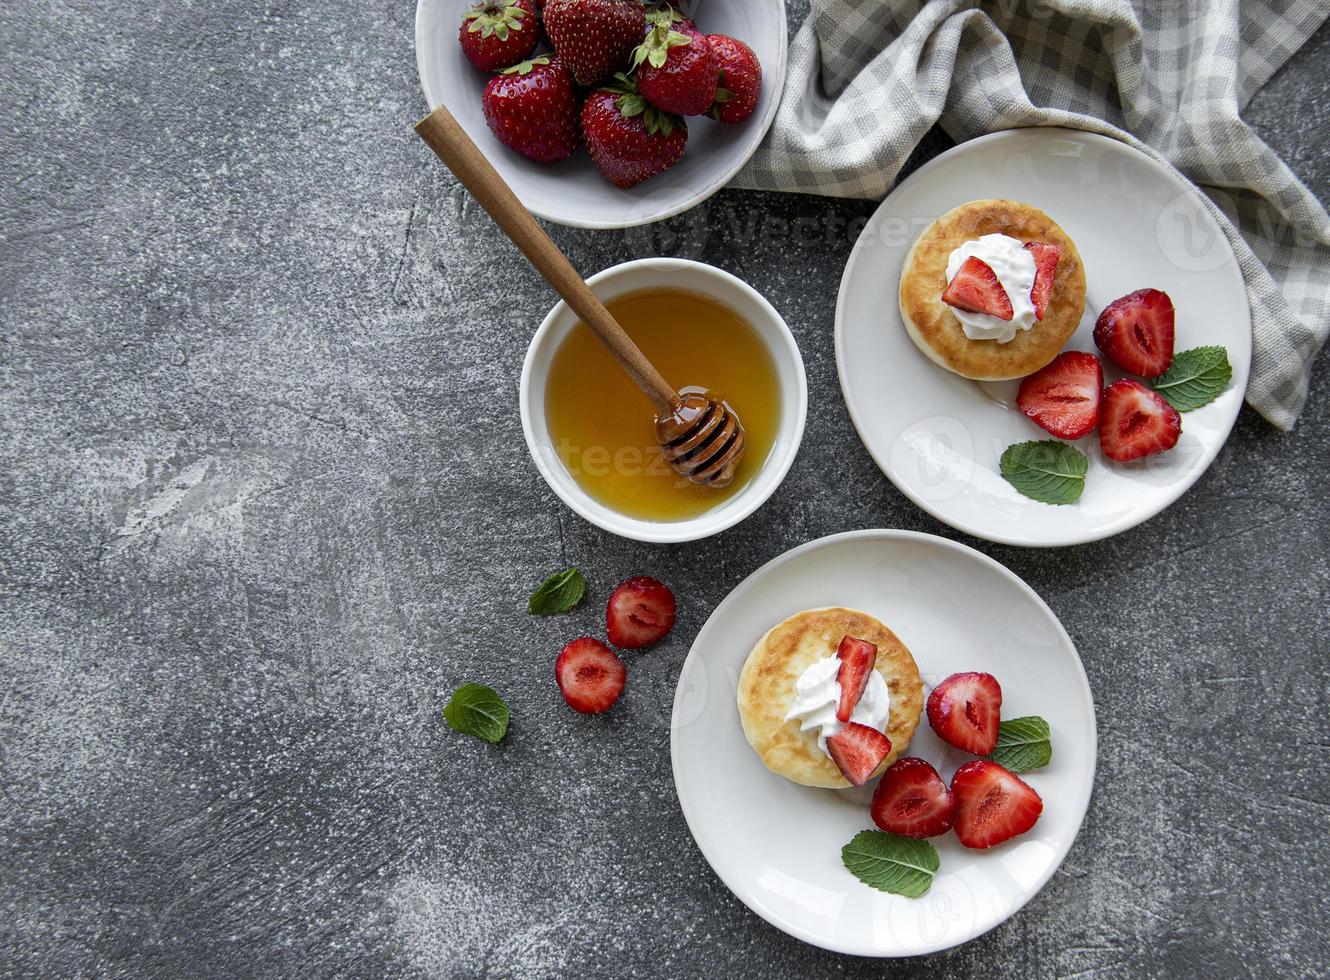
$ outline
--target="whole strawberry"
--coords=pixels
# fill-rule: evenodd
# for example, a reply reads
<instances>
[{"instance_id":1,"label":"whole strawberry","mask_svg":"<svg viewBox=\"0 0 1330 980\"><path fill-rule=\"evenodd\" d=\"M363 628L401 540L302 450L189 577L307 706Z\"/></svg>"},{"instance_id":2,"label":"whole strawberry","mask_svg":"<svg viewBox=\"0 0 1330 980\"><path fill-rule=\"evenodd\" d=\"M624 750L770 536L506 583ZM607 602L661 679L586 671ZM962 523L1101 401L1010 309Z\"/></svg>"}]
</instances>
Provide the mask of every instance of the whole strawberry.
<instances>
[{"instance_id":1,"label":"whole strawberry","mask_svg":"<svg viewBox=\"0 0 1330 980\"><path fill-rule=\"evenodd\" d=\"M740 40L725 35L713 34L706 37L718 62L719 80L714 102L707 114L723 123L739 123L751 115L757 104L761 88L762 72L759 61L749 46Z\"/></svg>"},{"instance_id":2,"label":"whole strawberry","mask_svg":"<svg viewBox=\"0 0 1330 980\"><path fill-rule=\"evenodd\" d=\"M538 20L532 0L481 0L464 15L459 32L459 38L464 54L479 69L489 71L505 68L521 62L531 54L537 43L539 32Z\"/></svg>"},{"instance_id":3,"label":"whole strawberry","mask_svg":"<svg viewBox=\"0 0 1330 980\"><path fill-rule=\"evenodd\" d=\"M545 55L506 69L488 82L482 97L482 107L490 131L504 144L530 158L543 163L551 163L568 157L577 147L579 100L571 75L558 58Z\"/></svg>"},{"instance_id":4,"label":"whole strawberry","mask_svg":"<svg viewBox=\"0 0 1330 980\"><path fill-rule=\"evenodd\" d=\"M687 138L687 127L683 120L648 104L628 77L620 73L611 85L591 92L583 107L581 119L583 135L587 148L602 176L617 187L628 188L665 171L675 164L683 153Z\"/></svg>"},{"instance_id":5,"label":"whole strawberry","mask_svg":"<svg viewBox=\"0 0 1330 980\"><path fill-rule=\"evenodd\" d=\"M646 25L646 16L641 0L547 0L544 9L545 29L556 51L580 85L589 86L599 83L626 67L635 46L641 41Z\"/></svg>"},{"instance_id":6,"label":"whole strawberry","mask_svg":"<svg viewBox=\"0 0 1330 980\"><path fill-rule=\"evenodd\" d=\"M643 97L660 109L681 115L699 115L708 111L716 98L718 74L717 60L705 36L688 22L667 23L657 21L649 30L644 41L634 50L633 59L638 87Z\"/></svg>"}]
</instances>

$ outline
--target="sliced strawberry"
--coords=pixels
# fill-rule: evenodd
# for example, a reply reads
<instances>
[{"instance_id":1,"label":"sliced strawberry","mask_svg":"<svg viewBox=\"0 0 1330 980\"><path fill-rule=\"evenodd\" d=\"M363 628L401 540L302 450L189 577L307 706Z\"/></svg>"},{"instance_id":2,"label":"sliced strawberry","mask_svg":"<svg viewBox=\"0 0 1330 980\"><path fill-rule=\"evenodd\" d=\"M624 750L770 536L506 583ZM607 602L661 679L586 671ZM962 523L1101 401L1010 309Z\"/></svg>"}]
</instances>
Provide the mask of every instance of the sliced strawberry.
<instances>
[{"instance_id":1,"label":"sliced strawberry","mask_svg":"<svg viewBox=\"0 0 1330 980\"><path fill-rule=\"evenodd\" d=\"M1014 774L999 764L988 760L975 760L960 767L953 777L951 787L956 809L954 826L958 840L967 847L981 849L996 845L1028 831L1035 825L1043 809L1043 803L1036 791Z\"/></svg>"},{"instance_id":2,"label":"sliced strawberry","mask_svg":"<svg viewBox=\"0 0 1330 980\"><path fill-rule=\"evenodd\" d=\"M940 835L951 828L955 817L955 803L947 786L932 765L920 758L907 757L898 760L886 770L874 793L871 805L872 819L878 827L885 831L919 839Z\"/></svg>"},{"instance_id":3,"label":"sliced strawberry","mask_svg":"<svg viewBox=\"0 0 1330 980\"><path fill-rule=\"evenodd\" d=\"M626 667L620 658L600 641L589 637L580 637L568 643L559 654L555 666L556 680L565 699L572 708L583 713L600 713L611 707L622 693L626 678Z\"/></svg>"},{"instance_id":4,"label":"sliced strawberry","mask_svg":"<svg viewBox=\"0 0 1330 980\"><path fill-rule=\"evenodd\" d=\"M1124 462L1165 451L1176 445L1181 434L1181 416L1161 395L1133 379L1121 379L1104 390L1100 438L1101 449L1106 457L1115 461Z\"/></svg>"},{"instance_id":5,"label":"sliced strawberry","mask_svg":"<svg viewBox=\"0 0 1330 980\"><path fill-rule=\"evenodd\" d=\"M841 722L848 722L867 685L870 673L875 666L877 647L872 643L847 635L841 640L837 655L841 662L838 670L837 679L840 689L840 697L835 717Z\"/></svg>"},{"instance_id":6,"label":"sliced strawberry","mask_svg":"<svg viewBox=\"0 0 1330 980\"><path fill-rule=\"evenodd\" d=\"M990 673L964 672L950 675L932 690L927 701L927 715L933 730L948 744L977 755L986 755L992 752L997 743L1002 697L1000 685Z\"/></svg>"},{"instance_id":7,"label":"sliced strawberry","mask_svg":"<svg viewBox=\"0 0 1330 980\"><path fill-rule=\"evenodd\" d=\"M1025 378L1019 388L1016 403L1022 412L1038 425L1059 438L1073 440L1089 434L1099 423L1103 378L1102 365L1096 356L1088 352L1068 351L1062 353L1043 369Z\"/></svg>"},{"instance_id":8,"label":"sliced strawberry","mask_svg":"<svg viewBox=\"0 0 1330 980\"><path fill-rule=\"evenodd\" d=\"M1174 347L1175 310L1170 297L1158 289L1142 289L1113 301L1099 315L1093 333L1095 343L1115 365L1128 372L1149 378L1163 374L1171 364Z\"/></svg>"},{"instance_id":9,"label":"sliced strawberry","mask_svg":"<svg viewBox=\"0 0 1330 980\"><path fill-rule=\"evenodd\" d=\"M673 626L676 615L675 598L669 588L655 579L643 575L624 580L610 595L606 608L607 633L611 644L624 649L632 649L655 643L664 637Z\"/></svg>"},{"instance_id":10,"label":"sliced strawberry","mask_svg":"<svg viewBox=\"0 0 1330 980\"><path fill-rule=\"evenodd\" d=\"M847 780L854 786L862 786L891 751L891 742L884 733L868 726L852 722L846 725L838 732L827 739L827 748L833 760Z\"/></svg>"},{"instance_id":11,"label":"sliced strawberry","mask_svg":"<svg viewBox=\"0 0 1330 980\"><path fill-rule=\"evenodd\" d=\"M1009 297L990 265L972 255L962 264L942 295L943 301L954 307L971 312L985 313L1007 321L1013 319L1013 309Z\"/></svg>"},{"instance_id":12,"label":"sliced strawberry","mask_svg":"<svg viewBox=\"0 0 1330 980\"><path fill-rule=\"evenodd\" d=\"M1025 244L1024 248L1031 252L1035 260L1036 276L1032 286L1030 296L1037 320L1042 320L1047 309L1053 285L1056 268L1061 254L1061 248L1052 244L1032 241Z\"/></svg>"}]
</instances>

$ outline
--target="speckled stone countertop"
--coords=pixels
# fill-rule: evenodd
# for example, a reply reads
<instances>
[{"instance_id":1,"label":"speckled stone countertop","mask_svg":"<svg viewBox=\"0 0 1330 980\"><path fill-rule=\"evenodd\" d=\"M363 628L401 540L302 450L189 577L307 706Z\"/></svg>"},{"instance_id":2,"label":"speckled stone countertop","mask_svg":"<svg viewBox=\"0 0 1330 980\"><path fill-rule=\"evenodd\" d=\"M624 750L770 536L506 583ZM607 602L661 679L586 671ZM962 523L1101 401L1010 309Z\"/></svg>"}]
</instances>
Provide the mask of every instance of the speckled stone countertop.
<instances>
[{"instance_id":1,"label":"speckled stone countertop","mask_svg":"<svg viewBox=\"0 0 1330 980\"><path fill-rule=\"evenodd\" d=\"M710 871L691 840L673 795L667 711L679 665L708 611L755 566L824 533L884 525L961 537L908 503L873 466L847 418L833 366L832 309L853 226L874 204L730 191L667 225L622 234L550 229L584 271L659 251L709 261L750 280L790 321L806 360L811 396L806 440L789 478L761 512L717 539L659 548L609 537L573 515L547 489L523 448L515 388L527 337L553 301L548 289L409 130L425 107L415 77L411 2L17 0L0 11L0 422L5 457L0 502L0 972L16 975L552 975L1309 976L1330 970L1330 683L1330 494L1330 357L1324 351L1303 422L1283 435L1246 409L1215 465L1181 501L1148 524L1098 545L1032 552L963 539L1013 568L1053 606L1080 648L1098 706L1100 752L1095 794L1080 838L1054 880L1022 913L974 943L925 960L892 964L836 957L781 934L746 910ZM595 597L634 572L682 583L699 563L716 574L680 595L680 622L665 645L633 660L629 693L608 717L587 719L567 710L551 683L551 658L566 637L598 628L599 599L560 620L529 619L523 604L534 582L567 563L586 569ZM1324 201L1330 197L1330 29L1323 29L1255 99L1247 118ZM449 733L438 714L453 686L487 680L513 705L512 732L497 748ZM931 136L919 161L948 145Z\"/></svg>"}]
</instances>

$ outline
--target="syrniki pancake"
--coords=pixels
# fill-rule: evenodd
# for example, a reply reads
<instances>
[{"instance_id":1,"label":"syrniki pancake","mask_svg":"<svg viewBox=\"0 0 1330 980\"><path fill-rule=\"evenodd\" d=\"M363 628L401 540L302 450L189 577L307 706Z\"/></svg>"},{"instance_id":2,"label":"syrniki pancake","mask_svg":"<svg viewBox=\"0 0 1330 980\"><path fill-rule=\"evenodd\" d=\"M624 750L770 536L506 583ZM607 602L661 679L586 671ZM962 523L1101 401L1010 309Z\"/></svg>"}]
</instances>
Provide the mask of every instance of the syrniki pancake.
<instances>
[{"instance_id":1,"label":"syrniki pancake","mask_svg":"<svg viewBox=\"0 0 1330 980\"><path fill-rule=\"evenodd\" d=\"M914 659L900 639L876 618L853 609L833 607L802 611L777 624L763 636L749 654L740 676L737 695L740 717L746 738L769 769L795 782L813 787L844 788L850 786L833 761L818 748L817 730L801 731L799 721L785 718L795 697L797 680L810 665L822 658L835 656L841 639L848 634L877 645L876 670L885 682L890 698L890 713L886 733L892 744L891 751L873 775L878 775L907 749L923 708L923 687Z\"/></svg>"},{"instance_id":2,"label":"syrniki pancake","mask_svg":"<svg viewBox=\"0 0 1330 980\"><path fill-rule=\"evenodd\" d=\"M964 203L933 221L920 235L903 261L899 292L900 312L908 334L921 351L939 366L973 380L1004 380L1024 377L1049 364L1076 331L1084 311L1086 282L1084 266L1072 239L1040 209L1016 201L992 199ZM1030 329L1018 331L1010 342L969 339L953 308L941 299L948 285L947 264L953 250L990 234L1003 234L1019 242L1045 242L1061 249L1046 313Z\"/></svg>"}]
</instances>

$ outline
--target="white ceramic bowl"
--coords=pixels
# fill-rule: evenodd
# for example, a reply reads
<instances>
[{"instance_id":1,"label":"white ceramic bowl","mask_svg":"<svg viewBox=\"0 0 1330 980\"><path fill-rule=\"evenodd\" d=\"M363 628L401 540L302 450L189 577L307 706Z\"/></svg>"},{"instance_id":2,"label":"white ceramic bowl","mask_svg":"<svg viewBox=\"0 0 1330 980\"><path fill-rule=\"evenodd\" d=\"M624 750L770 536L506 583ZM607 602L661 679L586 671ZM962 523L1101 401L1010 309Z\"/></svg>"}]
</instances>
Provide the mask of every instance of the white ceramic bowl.
<instances>
[{"instance_id":1,"label":"white ceramic bowl","mask_svg":"<svg viewBox=\"0 0 1330 980\"><path fill-rule=\"evenodd\" d=\"M688 118L689 136L685 155L672 169L629 190L620 190L602 179L583 148L561 163L542 166L501 145L488 130L481 108L481 95L489 76L473 67L461 52L457 36L463 14L472 4L467 0L417 0L416 53L422 88L430 108L445 104L532 213L563 225L600 229L633 227L670 217L696 205L723 187L752 155L774 118L786 74L787 28L784 0L764 0L752 3L686 2L674 5L697 18L698 28L708 33L723 33L744 41L752 48L763 68L762 92L756 112L741 124L724 125L702 117Z\"/></svg>"},{"instance_id":2,"label":"white ceramic bowl","mask_svg":"<svg viewBox=\"0 0 1330 980\"><path fill-rule=\"evenodd\" d=\"M558 347L580 319L560 300L537 330L526 355L520 385L520 410L525 439L543 477L564 503L593 524L620 536L648 542L671 543L696 540L721 532L747 517L769 498L787 474L801 443L807 408L807 384L802 358L792 333L778 312L754 288L719 268L682 259L650 258L619 264L588 278L587 283L604 302L637 291L665 286L700 293L732 309L758 333L772 355L781 392L781 410L774 446L760 471L747 486L707 513L681 521L657 522L628 517L595 500L578 485L559 458L548 429L545 412L546 386L551 361Z\"/></svg>"}]
</instances>

